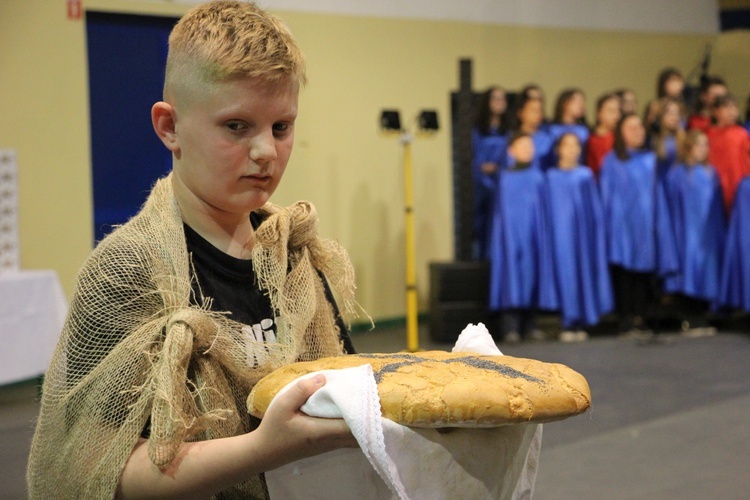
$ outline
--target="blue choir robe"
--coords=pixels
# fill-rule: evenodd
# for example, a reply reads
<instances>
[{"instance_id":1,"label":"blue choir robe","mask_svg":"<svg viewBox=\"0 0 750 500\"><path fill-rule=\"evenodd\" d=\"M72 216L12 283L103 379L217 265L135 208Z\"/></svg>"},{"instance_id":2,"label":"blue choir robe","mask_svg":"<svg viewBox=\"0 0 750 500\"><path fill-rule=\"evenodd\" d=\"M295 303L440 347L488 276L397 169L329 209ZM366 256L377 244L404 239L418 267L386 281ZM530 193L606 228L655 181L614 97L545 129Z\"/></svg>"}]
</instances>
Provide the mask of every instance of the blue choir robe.
<instances>
[{"instance_id":1,"label":"blue choir robe","mask_svg":"<svg viewBox=\"0 0 750 500\"><path fill-rule=\"evenodd\" d=\"M720 291L718 301L718 306L741 309L750 312L750 176L743 178L737 189L731 213L728 227L722 266Z\"/></svg>"},{"instance_id":2,"label":"blue choir robe","mask_svg":"<svg viewBox=\"0 0 750 500\"><path fill-rule=\"evenodd\" d=\"M545 309L556 310L558 306L554 282L552 256L544 197L545 191L545 176L539 169L530 166L524 169L505 169L499 176L498 189L492 221L490 247L490 308L494 310L517 309Z\"/></svg>"},{"instance_id":3,"label":"blue choir robe","mask_svg":"<svg viewBox=\"0 0 750 500\"><path fill-rule=\"evenodd\" d=\"M474 239L474 255L481 260L486 259L489 245L489 229L497 182L497 174L487 174L481 171L481 164L488 162L497 164L499 170L506 167L507 136L494 131L487 135L482 135L475 129L472 137L473 151L472 170L474 190L473 202L474 208L474 223L473 227Z\"/></svg>"},{"instance_id":4,"label":"blue choir robe","mask_svg":"<svg viewBox=\"0 0 750 500\"><path fill-rule=\"evenodd\" d=\"M549 130L548 125L544 125L532 135L535 149L535 158L531 165L544 171L551 166L548 160L550 154L553 154L554 144L554 140Z\"/></svg>"},{"instance_id":5,"label":"blue choir robe","mask_svg":"<svg viewBox=\"0 0 750 500\"><path fill-rule=\"evenodd\" d=\"M657 174L660 181L664 181L665 178L670 169L677 161L677 142L675 136L670 136L665 138L664 144L665 154L664 158L657 158Z\"/></svg>"},{"instance_id":6,"label":"blue choir robe","mask_svg":"<svg viewBox=\"0 0 750 500\"><path fill-rule=\"evenodd\" d=\"M706 165L688 166L678 163L667 172L665 179L665 188L672 218L679 259L679 272L665 278L664 289L669 293L679 293L713 303L718 298L721 265L725 236L725 223L720 183L714 168Z\"/></svg>"},{"instance_id":7,"label":"blue choir robe","mask_svg":"<svg viewBox=\"0 0 750 500\"><path fill-rule=\"evenodd\" d=\"M585 158L586 145L590 135L590 131L587 126L580 124L572 124L552 123L545 126L549 137L550 145L547 151L541 159L542 167L544 170L558 166L558 158L555 150L555 146L558 140L566 133L572 133L576 135L580 142L581 146L581 155L580 162L582 163Z\"/></svg>"},{"instance_id":8,"label":"blue choir robe","mask_svg":"<svg viewBox=\"0 0 750 500\"><path fill-rule=\"evenodd\" d=\"M613 309L613 295L607 259L604 219L601 200L593 173L588 167L580 166L571 170L550 169L546 173L547 202L549 209L551 236L553 245L556 288L559 299L563 328L596 324L602 316Z\"/></svg>"},{"instance_id":9,"label":"blue choir robe","mask_svg":"<svg viewBox=\"0 0 750 500\"><path fill-rule=\"evenodd\" d=\"M607 250L609 262L632 272L655 273L663 277L677 271L679 267L675 238L663 184L657 181L656 164L656 155L650 151L631 151L629 160L620 160L613 150L604 157L599 182L603 203L605 223L607 230Z\"/></svg>"}]
</instances>

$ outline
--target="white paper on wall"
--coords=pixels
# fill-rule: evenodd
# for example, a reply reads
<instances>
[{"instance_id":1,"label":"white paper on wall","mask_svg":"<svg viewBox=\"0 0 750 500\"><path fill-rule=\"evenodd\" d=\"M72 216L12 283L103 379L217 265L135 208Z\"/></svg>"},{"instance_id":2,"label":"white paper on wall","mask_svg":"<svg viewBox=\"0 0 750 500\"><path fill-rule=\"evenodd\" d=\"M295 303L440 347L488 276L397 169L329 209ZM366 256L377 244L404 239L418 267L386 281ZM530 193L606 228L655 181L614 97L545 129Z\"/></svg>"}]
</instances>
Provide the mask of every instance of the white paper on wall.
<instances>
[{"instance_id":1,"label":"white paper on wall","mask_svg":"<svg viewBox=\"0 0 750 500\"><path fill-rule=\"evenodd\" d=\"M14 150L0 150L0 273L18 270L20 266L20 256L18 222L18 180L17 157Z\"/></svg>"}]
</instances>

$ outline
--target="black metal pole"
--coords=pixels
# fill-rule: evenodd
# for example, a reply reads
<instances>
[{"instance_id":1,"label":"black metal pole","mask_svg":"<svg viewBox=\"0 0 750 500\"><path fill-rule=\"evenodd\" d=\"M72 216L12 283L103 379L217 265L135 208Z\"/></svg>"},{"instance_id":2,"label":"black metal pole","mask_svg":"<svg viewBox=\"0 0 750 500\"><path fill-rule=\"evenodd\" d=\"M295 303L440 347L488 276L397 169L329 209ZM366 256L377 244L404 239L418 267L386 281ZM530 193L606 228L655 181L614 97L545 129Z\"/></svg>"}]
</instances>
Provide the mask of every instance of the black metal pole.
<instances>
[{"instance_id":1,"label":"black metal pole","mask_svg":"<svg viewBox=\"0 0 750 500\"><path fill-rule=\"evenodd\" d=\"M469 261L473 259L472 250L474 210L474 190L471 165L472 157L471 133L473 123L474 107L474 95L472 89L472 59L460 59L459 64L459 91L452 93L453 177L454 221L454 253L456 261Z\"/></svg>"}]
</instances>

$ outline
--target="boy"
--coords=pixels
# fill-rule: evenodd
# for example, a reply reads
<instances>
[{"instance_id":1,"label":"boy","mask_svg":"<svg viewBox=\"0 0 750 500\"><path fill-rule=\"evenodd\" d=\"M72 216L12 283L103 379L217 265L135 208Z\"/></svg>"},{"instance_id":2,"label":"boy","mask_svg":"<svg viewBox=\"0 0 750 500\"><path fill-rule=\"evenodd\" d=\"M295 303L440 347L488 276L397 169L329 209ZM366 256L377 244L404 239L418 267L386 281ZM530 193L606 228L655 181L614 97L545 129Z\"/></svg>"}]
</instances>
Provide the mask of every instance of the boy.
<instances>
[{"instance_id":1,"label":"boy","mask_svg":"<svg viewBox=\"0 0 750 500\"><path fill-rule=\"evenodd\" d=\"M706 132L709 144L709 161L715 168L720 180L723 196L725 211L727 215L731 212L737 188L743 177L750 174L750 135L744 127L738 124L739 112L734 96L724 95L716 98L713 105L713 113L716 121L714 126L708 128Z\"/></svg>"},{"instance_id":2,"label":"boy","mask_svg":"<svg viewBox=\"0 0 750 500\"><path fill-rule=\"evenodd\" d=\"M298 411L300 406L326 381L322 378L301 382L272 408L260 424L246 413L245 398L258 379L283 364L353 351L327 283L329 279L349 312L353 303L353 272L343 249L316 236L314 208L304 202L285 209L266 203L280 182L292 149L299 88L305 81L303 57L285 26L251 3L223 1L195 7L176 25L171 35L163 101L153 105L152 120L156 133L173 155L173 173L158 182L140 213L99 245L82 269L66 326L46 377L40 417L31 451L28 475L30 498L195 497L246 498L266 496L261 473L292 461L356 443L343 420L311 419Z\"/></svg>"}]
</instances>

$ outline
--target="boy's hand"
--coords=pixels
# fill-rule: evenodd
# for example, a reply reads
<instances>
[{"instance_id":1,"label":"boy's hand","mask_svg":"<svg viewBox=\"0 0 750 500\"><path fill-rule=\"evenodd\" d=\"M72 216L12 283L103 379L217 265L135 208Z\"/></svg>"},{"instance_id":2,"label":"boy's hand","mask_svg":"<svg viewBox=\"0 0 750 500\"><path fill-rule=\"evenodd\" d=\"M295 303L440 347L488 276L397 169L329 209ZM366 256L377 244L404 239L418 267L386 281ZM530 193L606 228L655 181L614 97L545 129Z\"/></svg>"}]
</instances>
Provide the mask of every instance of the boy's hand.
<instances>
[{"instance_id":1,"label":"boy's hand","mask_svg":"<svg viewBox=\"0 0 750 500\"><path fill-rule=\"evenodd\" d=\"M278 399L267 411L259 427L254 433L259 441L259 450L267 454L267 471L293 461L345 447L358 447L357 442L343 419L330 419L311 417L303 413L299 409L311 395L326 383L325 377L321 374L312 378L300 381L283 394Z\"/></svg>"},{"instance_id":2,"label":"boy's hand","mask_svg":"<svg viewBox=\"0 0 750 500\"><path fill-rule=\"evenodd\" d=\"M262 472L271 470L290 462L343 447L356 447L357 443L343 419L327 419L310 417L299 411L300 406L317 390L325 384L325 377L321 375L312 379L301 381L281 396L266 414L259 428L249 433L226 438L182 443L176 459L168 467L158 468L150 460L147 453L146 440L139 440L123 470L117 492L118 498L206 498Z\"/></svg>"}]
</instances>

